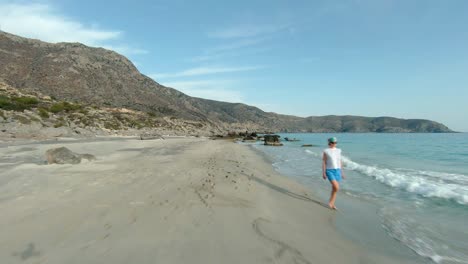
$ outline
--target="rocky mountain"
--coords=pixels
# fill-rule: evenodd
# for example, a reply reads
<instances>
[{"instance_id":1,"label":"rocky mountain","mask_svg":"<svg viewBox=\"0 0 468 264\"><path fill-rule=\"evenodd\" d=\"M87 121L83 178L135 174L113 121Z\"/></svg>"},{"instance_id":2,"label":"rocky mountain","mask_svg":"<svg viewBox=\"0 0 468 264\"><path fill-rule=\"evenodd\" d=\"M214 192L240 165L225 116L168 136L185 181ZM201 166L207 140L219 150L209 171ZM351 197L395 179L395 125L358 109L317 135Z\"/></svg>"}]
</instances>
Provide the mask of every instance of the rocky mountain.
<instances>
[{"instance_id":1,"label":"rocky mountain","mask_svg":"<svg viewBox=\"0 0 468 264\"><path fill-rule=\"evenodd\" d=\"M265 112L257 108L243 104L222 102L191 97L174 89L161 85L138 71L131 61L115 52L101 48L92 48L79 43L60 43L54 44L20 37L0 31L0 80L24 93L38 93L49 96L55 100L106 107L130 109L150 114L156 117L168 117L198 123L201 129L214 134L223 131L238 130L288 132L452 132L445 126L434 121L414 119L408 120L387 117L332 116L310 117L304 118Z\"/></svg>"}]
</instances>

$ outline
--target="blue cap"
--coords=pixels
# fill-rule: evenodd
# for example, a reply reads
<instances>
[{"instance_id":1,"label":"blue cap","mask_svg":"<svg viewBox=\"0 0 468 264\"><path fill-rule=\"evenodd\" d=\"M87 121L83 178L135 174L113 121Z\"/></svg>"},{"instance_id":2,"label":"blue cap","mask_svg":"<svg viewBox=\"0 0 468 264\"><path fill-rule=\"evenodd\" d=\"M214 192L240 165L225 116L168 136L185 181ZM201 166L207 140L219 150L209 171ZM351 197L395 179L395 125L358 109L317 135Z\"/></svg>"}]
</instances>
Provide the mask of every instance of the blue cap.
<instances>
[{"instance_id":1,"label":"blue cap","mask_svg":"<svg viewBox=\"0 0 468 264\"><path fill-rule=\"evenodd\" d=\"M336 137L332 137L328 139L328 142L331 143L337 143L337 138Z\"/></svg>"}]
</instances>

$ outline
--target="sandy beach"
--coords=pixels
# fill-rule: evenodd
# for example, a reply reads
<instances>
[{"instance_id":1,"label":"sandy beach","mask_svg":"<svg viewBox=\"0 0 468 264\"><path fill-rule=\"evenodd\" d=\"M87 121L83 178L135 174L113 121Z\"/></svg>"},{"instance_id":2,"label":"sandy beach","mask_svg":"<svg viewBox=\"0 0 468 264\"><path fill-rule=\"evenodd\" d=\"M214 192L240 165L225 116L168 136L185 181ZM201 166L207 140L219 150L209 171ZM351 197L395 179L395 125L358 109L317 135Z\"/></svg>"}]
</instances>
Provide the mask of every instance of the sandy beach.
<instances>
[{"instance_id":1,"label":"sandy beach","mask_svg":"<svg viewBox=\"0 0 468 264\"><path fill-rule=\"evenodd\" d=\"M0 149L1 160L0 185L0 263L219 263L394 263L382 256L375 255L346 239L336 231L335 222L341 213L330 210L306 188L277 173L266 159L248 146L225 140L211 140L203 138L172 138L164 140L142 141L130 138L85 141L71 140L58 142L3 145ZM97 161L86 161L76 165L44 165L44 154L48 149L63 146L77 153L88 153L96 156Z\"/></svg>"}]
</instances>

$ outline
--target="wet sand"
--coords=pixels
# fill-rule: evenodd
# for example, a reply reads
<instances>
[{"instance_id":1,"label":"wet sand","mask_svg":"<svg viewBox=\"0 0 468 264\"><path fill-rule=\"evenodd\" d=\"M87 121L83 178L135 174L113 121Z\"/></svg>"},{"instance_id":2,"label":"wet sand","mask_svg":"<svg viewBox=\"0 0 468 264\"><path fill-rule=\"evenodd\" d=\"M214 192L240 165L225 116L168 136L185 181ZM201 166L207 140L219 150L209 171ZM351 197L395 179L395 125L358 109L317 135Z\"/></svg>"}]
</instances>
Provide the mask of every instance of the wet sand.
<instances>
[{"instance_id":1,"label":"wet sand","mask_svg":"<svg viewBox=\"0 0 468 264\"><path fill-rule=\"evenodd\" d=\"M210 140L202 138L174 138L166 140L142 141L132 139L50 142L46 144L32 143L0 147L0 227L0 263L214 263L393 263L392 261L365 250L338 234L334 224L341 213L329 209L306 188L278 174L264 158L249 147L222 140ZM94 154L98 160L75 165L44 165L44 154L47 149L64 146L75 152Z\"/></svg>"}]
</instances>

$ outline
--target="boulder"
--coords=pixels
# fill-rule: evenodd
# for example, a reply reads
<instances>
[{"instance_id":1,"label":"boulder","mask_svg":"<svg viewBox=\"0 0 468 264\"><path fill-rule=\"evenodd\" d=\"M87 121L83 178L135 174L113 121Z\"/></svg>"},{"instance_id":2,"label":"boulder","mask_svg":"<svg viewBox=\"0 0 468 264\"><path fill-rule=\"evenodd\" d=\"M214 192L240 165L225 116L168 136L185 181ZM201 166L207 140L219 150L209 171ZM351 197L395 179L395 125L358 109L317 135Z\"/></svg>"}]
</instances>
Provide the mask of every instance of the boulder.
<instances>
[{"instance_id":1,"label":"boulder","mask_svg":"<svg viewBox=\"0 0 468 264\"><path fill-rule=\"evenodd\" d=\"M79 164L83 158L91 161L96 159L93 155L89 154L81 154L75 153L68 149L64 147L59 147L61 148L56 148L47 150L46 152L46 156L48 164L54 164L52 163L61 164Z\"/></svg>"}]
</instances>

